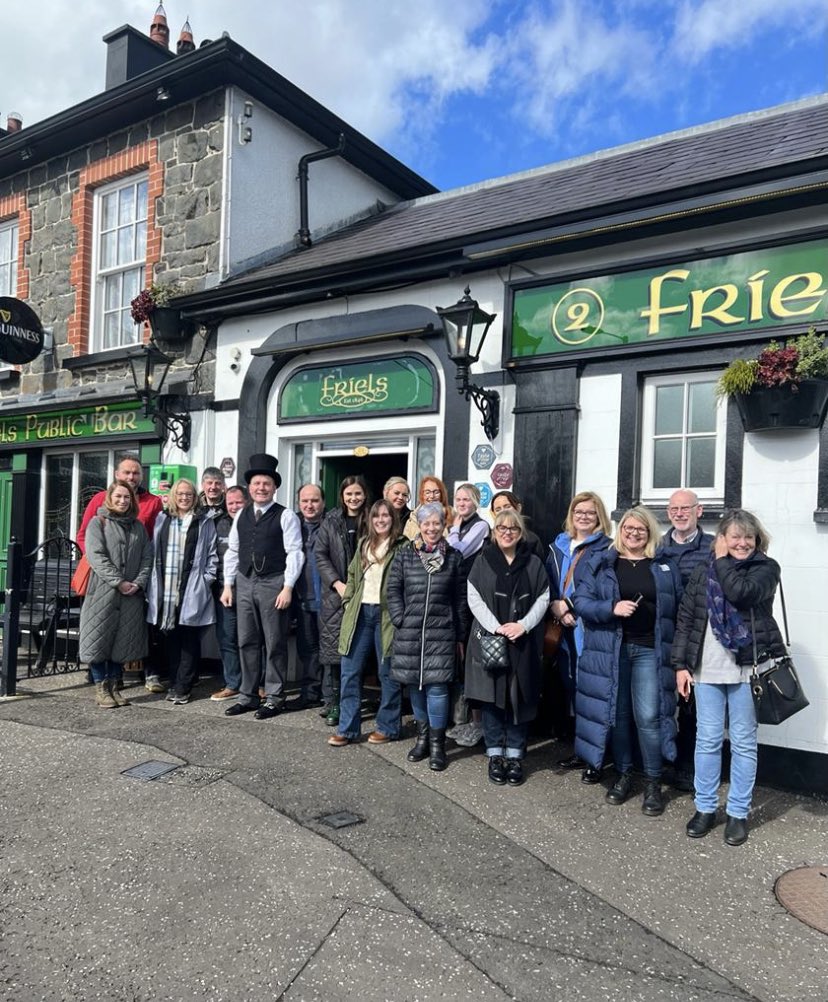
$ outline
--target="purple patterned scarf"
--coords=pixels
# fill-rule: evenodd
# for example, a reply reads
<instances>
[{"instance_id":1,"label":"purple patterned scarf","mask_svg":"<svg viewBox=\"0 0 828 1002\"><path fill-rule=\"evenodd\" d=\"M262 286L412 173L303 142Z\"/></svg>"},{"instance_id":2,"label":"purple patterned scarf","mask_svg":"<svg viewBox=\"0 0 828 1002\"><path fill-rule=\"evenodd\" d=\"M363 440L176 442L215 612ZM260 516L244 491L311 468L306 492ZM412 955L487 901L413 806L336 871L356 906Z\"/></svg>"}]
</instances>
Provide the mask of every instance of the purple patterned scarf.
<instances>
[{"instance_id":1,"label":"purple patterned scarf","mask_svg":"<svg viewBox=\"0 0 828 1002\"><path fill-rule=\"evenodd\" d=\"M707 608L710 625L714 635L722 646L735 654L751 641L751 634L738 611L725 597L715 567L716 558L712 550L708 570Z\"/></svg>"}]
</instances>

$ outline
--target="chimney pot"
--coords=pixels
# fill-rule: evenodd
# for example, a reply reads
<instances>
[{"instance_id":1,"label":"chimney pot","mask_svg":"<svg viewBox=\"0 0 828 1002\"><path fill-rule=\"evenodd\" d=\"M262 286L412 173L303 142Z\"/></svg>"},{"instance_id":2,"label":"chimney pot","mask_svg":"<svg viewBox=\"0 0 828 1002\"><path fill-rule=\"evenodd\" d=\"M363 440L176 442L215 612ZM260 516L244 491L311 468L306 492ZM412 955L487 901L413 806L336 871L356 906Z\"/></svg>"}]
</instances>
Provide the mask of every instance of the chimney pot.
<instances>
[{"instance_id":1,"label":"chimney pot","mask_svg":"<svg viewBox=\"0 0 828 1002\"><path fill-rule=\"evenodd\" d=\"M169 29L165 10L162 3L159 3L151 24L149 34L150 39L167 50L169 47Z\"/></svg>"}]
</instances>

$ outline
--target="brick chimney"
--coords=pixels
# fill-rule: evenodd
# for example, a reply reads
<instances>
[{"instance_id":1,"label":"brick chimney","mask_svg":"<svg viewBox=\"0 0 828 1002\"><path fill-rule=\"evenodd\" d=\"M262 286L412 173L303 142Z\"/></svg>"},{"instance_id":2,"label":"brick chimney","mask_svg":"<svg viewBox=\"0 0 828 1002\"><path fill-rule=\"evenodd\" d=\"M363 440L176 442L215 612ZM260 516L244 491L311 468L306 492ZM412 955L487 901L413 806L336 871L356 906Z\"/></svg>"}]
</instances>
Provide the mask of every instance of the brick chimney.
<instances>
[{"instance_id":1,"label":"brick chimney","mask_svg":"<svg viewBox=\"0 0 828 1002\"><path fill-rule=\"evenodd\" d=\"M169 49L169 29L166 14L162 3L159 3L151 24L149 34L150 39L166 49Z\"/></svg>"},{"instance_id":2,"label":"brick chimney","mask_svg":"<svg viewBox=\"0 0 828 1002\"><path fill-rule=\"evenodd\" d=\"M10 112L7 117L7 121L6 130L8 134L15 133L21 131L23 126L22 116L16 112Z\"/></svg>"},{"instance_id":3,"label":"brick chimney","mask_svg":"<svg viewBox=\"0 0 828 1002\"><path fill-rule=\"evenodd\" d=\"M182 55L194 51L196 47L194 41L191 27L188 18L182 28L176 47L177 55Z\"/></svg>"}]
</instances>

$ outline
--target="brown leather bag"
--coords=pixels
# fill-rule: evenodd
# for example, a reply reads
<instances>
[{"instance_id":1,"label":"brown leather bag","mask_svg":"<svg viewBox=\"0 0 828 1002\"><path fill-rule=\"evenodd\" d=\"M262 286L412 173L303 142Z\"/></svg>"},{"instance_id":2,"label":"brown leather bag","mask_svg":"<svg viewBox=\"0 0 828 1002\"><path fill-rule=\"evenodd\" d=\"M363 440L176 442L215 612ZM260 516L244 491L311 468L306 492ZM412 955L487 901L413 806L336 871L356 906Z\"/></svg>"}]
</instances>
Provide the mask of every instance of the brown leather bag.
<instances>
[{"instance_id":1,"label":"brown leather bag","mask_svg":"<svg viewBox=\"0 0 828 1002\"><path fill-rule=\"evenodd\" d=\"M70 583L72 591L79 596L85 596L88 588L91 571L91 567L85 553L80 558L77 564Z\"/></svg>"},{"instance_id":2,"label":"brown leather bag","mask_svg":"<svg viewBox=\"0 0 828 1002\"><path fill-rule=\"evenodd\" d=\"M553 614L549 613L546 619L543 646L543 653L544 657L551 658L557 655L563 636L563 626Z\"/></svg>"}]
</instances>

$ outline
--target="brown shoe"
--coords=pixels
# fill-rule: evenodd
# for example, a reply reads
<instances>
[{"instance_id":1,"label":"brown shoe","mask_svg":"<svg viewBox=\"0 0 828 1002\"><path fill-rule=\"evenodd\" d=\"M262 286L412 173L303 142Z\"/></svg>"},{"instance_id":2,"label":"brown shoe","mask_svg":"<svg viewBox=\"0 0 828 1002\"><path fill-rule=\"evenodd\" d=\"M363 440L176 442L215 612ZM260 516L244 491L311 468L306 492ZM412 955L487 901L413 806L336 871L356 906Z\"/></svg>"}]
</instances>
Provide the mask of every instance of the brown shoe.
<instances>
[{"instance_id":1,"label":"brown shoe","mask_svg":"<svg viewBox=\"0 0 828 1002\"><path fill-rule=\"evenodd\" d=\"M366 742L373 744L382 744L389 743L392 739L388 736L378 731L376 731L369 734Z\"/></svg>"},{"instance_id":2,"label":"brown shoe","mask_svg":"<svg viewBox=\"0 0 828 1002\"><path fill-rule=\"evenodd\" d=\"M347 745L350 743L350 739L342 735L334 733L328 739L328 744L335 747L342 747Z\"/></svg>"},{"instance_id":3,"label":"brown shoe","mask_svg":"<svg viewBox=\"0 0 828 1002\"><path fill-rule=\"evenodd\" d=\"M238 691L225 687L209 696L211 701L221 701L230 699L238 696Z\"/></svg>"}]
</instances>

